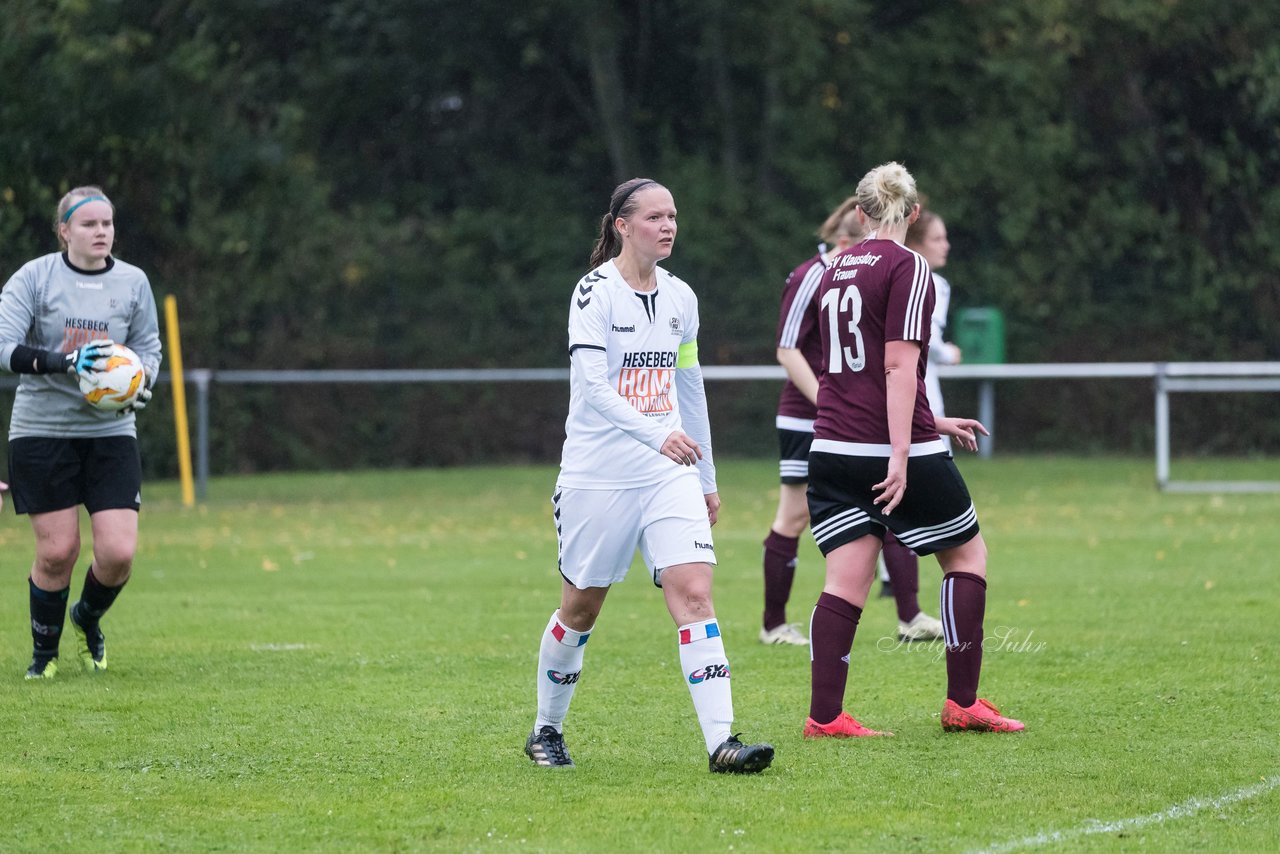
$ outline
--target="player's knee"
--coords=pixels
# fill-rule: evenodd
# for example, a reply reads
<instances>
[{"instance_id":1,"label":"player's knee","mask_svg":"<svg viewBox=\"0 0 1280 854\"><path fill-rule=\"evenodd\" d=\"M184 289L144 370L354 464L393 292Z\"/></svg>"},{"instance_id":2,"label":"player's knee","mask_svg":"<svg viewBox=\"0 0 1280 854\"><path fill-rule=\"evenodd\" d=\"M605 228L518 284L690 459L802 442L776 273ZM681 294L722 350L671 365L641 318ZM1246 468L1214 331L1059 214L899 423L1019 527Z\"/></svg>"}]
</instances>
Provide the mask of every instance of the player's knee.
<instances>
[{"instance_id":1,"label":"player's knee","mask_svg":"<svg viewBox=\"0 0 1280 854\"><path fill-rule=\"evenodd\" d=\"M559 620L566 626L576 631L587 631L593 627L603 605L605 591L595 588L580 590L566 583L563 589L559 610Z\"/></svg>"},{"instance_id":2,"label":"player's knee","mask_svg":"<svg viewBox=\"0 0 1280 854\"><path fill-rule=\"evenodd\" d=\"M80 542L78 536L69 538L45 539L37 542L36 561L47 571L58 571L73 566L80 554Z\"/></svg>"},{"instance_id":3,"label":"player's knee","mask_svg":"<svg viewBox=\"0 0 1280 854\"><path fill-rule=\"evenodd\" d=\"M986 577L986 569L988 552L985 542L980 536L959 547L939 552L937 556L940 565L944 572L963 572L982 577Z\"/></svg>"},{"instance_id":4,"label":"player's knee","mask_svg":"<svg viewBox=\"0 0 1280 854\"><path fill-rule=\"evenodd\" d=\"M808 524L809 519L807 510L800 512L792 513L785 516L779 516L774 527L777 532L787 537L798 538L803 532Z\"/></svg>"},{"instance_id":5,"label":"player's knee","mask_svg":"<svg viewBox=\"0 0 1280 854\"><path fill-rule=\"evenodd\" d=\"M696 584L686 587L683 591L684 601L691 607L701 610L712 611L712 594L710 580L701 580Z\"/></svg>"},{"instance_id":6,"label":"player's knee","mask_svg":"<svg viewBox=\"0 0 1280 854\"><path fill-rule=\"evenodd\" d=\"M714 618L714 608L709 595L704 597L694 596L686 597L681 601L682 613L681 622L687 623L700 622Z\"/></svg>"},{"instance_id":7,"label":"player's knee","mask_svg":"<svg viewBox=\"0 0 1280 854\"><path fill-rule=\"evenodd\" d=\"M561 606L559 618L564 625L576 631L585 631L594 626L600 611L600 606L583 603L565 606Z\"/></svg>"},{"instance_id":8,"label":"player's knee","mask_svg":"<svg viewBox=\"0 0 1280 854\"><path fill-rule=\"evenodd\" d=\"M661 576L664 592L670 602L676 605L685 613L705 614L701 619L709 618L713 614L712 597L712 587L713 571L711 565L700 563L692 563L670 567L663 571Z\"/></svg>"},{"instance_id":9,"label":"player's knee","mask_svg":"<svg viewBox=\"0 0 1280 854\"><path fill-rule=\"evenodd\" d=\"M127 578L131 570L134 557L134 549L130 544L105 542L107 543L95 543L94 554L94 565L98 574L117 578L122 576Z\"/></svg>"}]
</instances>

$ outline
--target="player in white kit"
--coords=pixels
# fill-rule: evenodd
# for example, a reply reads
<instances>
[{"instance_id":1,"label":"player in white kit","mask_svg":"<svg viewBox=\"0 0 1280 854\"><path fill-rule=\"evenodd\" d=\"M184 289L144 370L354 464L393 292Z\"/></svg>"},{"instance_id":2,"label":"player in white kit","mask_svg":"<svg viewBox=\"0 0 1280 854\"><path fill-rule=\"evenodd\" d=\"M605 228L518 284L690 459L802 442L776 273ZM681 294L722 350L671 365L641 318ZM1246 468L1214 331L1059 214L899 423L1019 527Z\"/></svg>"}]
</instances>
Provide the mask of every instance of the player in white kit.
<instances>
[{"instance_id":1,"label":"player in white kit","mask_svg":"<svg viewBox=\"0 0 1280 854\"><path fill-rule=\"evenodd\" d=\"M941 387L936 365L958 365L962 359L961 349L953 343L944 340L952 289L949 281L936 271L946 265L950 248L945 223L937 213L922 207L918 219L908 227L904 242L907 247L920 254L929 265L935 292L935 305L931 318L931 341L925 378L926 393L930 408L935 416L945 416L945 411ZM949 436L944 438L950 448Z\"/></svg>"},{"instance_id":2,"label":"player in white kit","mask_svg":"<svg viewBox=\"0 0 1280 854\"><path fill-rule=\"evenodd\" d=\"M610 586L624 579L638 547L676 625L682 674L690 690L713 772L753 773L764 770L773 759L771 744L743 744L732 732L731 674L711 599L712 567L716 562L711 530L720 508L703 383L697 356L698 301L688 285L656 264L671 254L677 229L674 200L666 188L650 179L633 179L615 188L591 260L592 271L577 283L570 300L569 339L571 396L561 466L553 497L562 580L560 605L543 632L537 670L537 716L525 749L531 760L542 766L573 766L563 736L563 722L581 674L585 647Z\"/></svg>"}]
</instances>

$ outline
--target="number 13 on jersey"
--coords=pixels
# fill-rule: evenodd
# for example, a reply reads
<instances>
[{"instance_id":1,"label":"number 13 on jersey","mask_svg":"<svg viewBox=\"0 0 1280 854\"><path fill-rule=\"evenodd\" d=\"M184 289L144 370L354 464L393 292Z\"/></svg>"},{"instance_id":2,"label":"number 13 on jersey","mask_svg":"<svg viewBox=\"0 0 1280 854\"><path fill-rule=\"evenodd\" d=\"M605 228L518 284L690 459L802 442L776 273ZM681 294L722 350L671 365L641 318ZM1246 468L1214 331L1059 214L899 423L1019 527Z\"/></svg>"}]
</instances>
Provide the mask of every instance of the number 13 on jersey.
<instances>
[{"instance_id":1,"label":"number 13 on jersey","mask_svg":"<svg viewBox=\"0 0 1280 854\"><path fill-rule=\"evenodd\" d=\"M850 285L841 290L833 288L822 295L821 307L826 316L830 346L827 362L827 372L832 373L841 373L846 365L851 372L863 371L866 363L863 339L859 324L862 314L862 295L856 286ZM852 347L842 345L839 317L842 312L848 313L845 341L850 335Z\"/></svg>"}]
</instances>

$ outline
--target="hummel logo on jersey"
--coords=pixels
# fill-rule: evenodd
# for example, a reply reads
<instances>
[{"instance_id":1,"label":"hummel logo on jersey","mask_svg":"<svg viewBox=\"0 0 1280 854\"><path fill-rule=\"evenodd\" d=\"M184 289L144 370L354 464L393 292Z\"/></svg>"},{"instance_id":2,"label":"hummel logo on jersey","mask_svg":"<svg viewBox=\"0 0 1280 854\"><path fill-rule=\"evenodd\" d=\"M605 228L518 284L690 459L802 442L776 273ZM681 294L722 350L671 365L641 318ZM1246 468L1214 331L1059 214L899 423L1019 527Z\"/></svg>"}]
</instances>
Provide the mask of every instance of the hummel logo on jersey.
<instances>
[{"instance_id":1,"label":"hummel logo on jersey","mask_svg":"<svg viewBox=\"0 0 1280 854\"><path fill-rule=\"evenodd\" d=\"M634 324L633 325L625 326L612 325L612 332L624 333L622 332L633 333L637 330Z\"/></svg>"},{"instance_id":2,"label":"hummel logo on jersey","mask_svg":"<svg viewBox=\"0 0 1280 854\"><path fill-rule=\"evenodd\" d=\"M103 283L100 281L95 282L77 281L76 286L81 289L103 290Z\"/></svg>"},{"instance_id":3,"label":"hummel logo on jersey","mask_svg":"<svg viewBox=\"0 0 1280 854\"><path fill-rule=\"evenodd\" d=\"M569 685L574 684L579 680L581 671L569 673L563 673L553 670L547 670L547 676L553 683L563 685Z\"/></svg>"},{"instance_id":4,"label":"hummel logo on jersey","mask_svg":"<svg viewBox=\"0 0 1280 854\"><path fill-rule=\"evenodd\" d=\"M711 544L694 541L694 546L696 549L714 551L714 546Z\"/></svg>"},{"instance_id":5,"label":"hummel logo on jersey","mask_svg":"<svg viewBox=\"0 0 1280 854\"><path fill-rule=\"evenodd\" d=\"M690 684L698 684L706 680L718 678L731 679L730 670L727 663L713 665L693 671L688 676L688 680Z\"/></svg>"}]
</instances>

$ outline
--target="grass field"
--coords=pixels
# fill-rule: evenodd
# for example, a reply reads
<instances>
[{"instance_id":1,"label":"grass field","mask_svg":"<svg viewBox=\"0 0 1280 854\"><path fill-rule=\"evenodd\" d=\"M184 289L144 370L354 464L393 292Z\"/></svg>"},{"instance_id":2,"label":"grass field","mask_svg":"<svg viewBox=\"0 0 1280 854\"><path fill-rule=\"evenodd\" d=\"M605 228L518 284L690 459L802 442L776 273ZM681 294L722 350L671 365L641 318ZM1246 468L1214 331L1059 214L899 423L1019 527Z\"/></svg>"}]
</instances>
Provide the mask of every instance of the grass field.
<instances>
[{"instance_id":1,"label":"grass field","mask_svg":"<svg viewBox=\"0 0 1280 854\"><path fill-rule=\"evenodd\" d=\"M946 679L938 646L897 647L892 600L870 601L854 648L847 707L867 724L896 731L893 740L805 743L799 735L809 699L806 651L758 645L760 546L776 502L776 465L765 461L722 462L716 598L733 672L738 729L777 745L775 767L754 778L710 776L662 597L639 571L612 592L593 639L566 731L577 769L535 769L521 751L532 721L536 644L559 593L549 502L552 466L216 479L207 504L184 510L175 484L149 485L134 579L105 622L112 670L94 677L78 671L69 634L58 679L34 685L20 678L29 660L25 578L31 557L30 526L7 510L0 525L6 593L0 600L1 850L160 851L769 851L1274 850L1280 837L1279 495L1159 494L1149 460L970 458L962 462L991 551L983 695L1028 724L1020 736L944 735L937 722ZM810 539L803 546L790 619L804 621L821 587L821 561ZM1175 477L1280 477L1275 463L1179 463ZM922 561L922 602L935 614L938 573L933 560Z\"/></svg>"}]
</instances>

